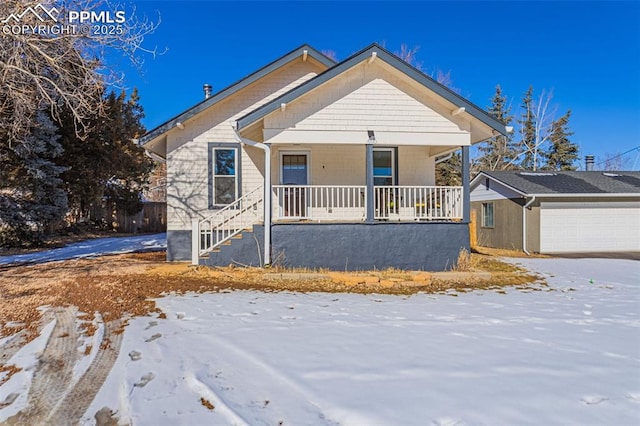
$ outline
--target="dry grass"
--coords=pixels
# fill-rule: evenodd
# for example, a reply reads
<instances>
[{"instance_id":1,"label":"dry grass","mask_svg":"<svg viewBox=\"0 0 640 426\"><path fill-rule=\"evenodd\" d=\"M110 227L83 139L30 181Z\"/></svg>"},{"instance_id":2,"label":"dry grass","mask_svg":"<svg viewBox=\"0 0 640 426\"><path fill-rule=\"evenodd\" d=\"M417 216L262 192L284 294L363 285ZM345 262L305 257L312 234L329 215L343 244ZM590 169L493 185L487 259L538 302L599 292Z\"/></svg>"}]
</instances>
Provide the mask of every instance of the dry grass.
<instances>
[{"instance_id":1,"label":"dry grass","mask_svg":"<svg viewBox=\"0 0 640 426\"><path fill-rule=\"evenodd\" d=\"M452 268L453 271L462 272L466 272L474 270L474 257L472 257L470 252L463 248L459 252L458 257L455 264Z\"/></svg>"},{"instance_id":2,"label":"dry grass","mask_svg":"<svg viewBox=\"0 0 640 426\"><path fill-rule=\"evenodd\" d=\"M105 321L153 313L163 317L153 300L170 293L203 292L214 292L228 289L241 290L354 293L413 294L417 292L442 292L450 290L466 291L532 283L538 279L513 265L507 264L488 256L474 253L463 255L467 270L491 272L491 281L469 279L451 282L430 280L428 273L390 269L353 274L337 273L344 275L356 275L356 280L334 280L329 274L319 275L316 270L313 279L266 279L266 275L275 271L256 268L222 268L194 267L186 263L165 263L165 252L120 255L0 269L0 336L13 334L22 329L28 329L31 338L37 335L41 312L38 308L44 305L57 306L77 306L81 316L83 330L88 336L96 332L91 322L95 313L99 312ZM305 269L285 272L307 273Z\"/></svg>"},{"instance_id":3,"label":"dry grass","mask_svg":"<svg viewBox=\"0 0 640 426\"><path fill-rule=\"evenodd\" d=\"M485 255L497 257L503 257L524 258L528 257L539 258L547 258L550 257L545 255L536 253L532 253L529 255L520 250L513 250L496 248L477 246L472 247L472 252Z\"/></svg>"}]
</instances>

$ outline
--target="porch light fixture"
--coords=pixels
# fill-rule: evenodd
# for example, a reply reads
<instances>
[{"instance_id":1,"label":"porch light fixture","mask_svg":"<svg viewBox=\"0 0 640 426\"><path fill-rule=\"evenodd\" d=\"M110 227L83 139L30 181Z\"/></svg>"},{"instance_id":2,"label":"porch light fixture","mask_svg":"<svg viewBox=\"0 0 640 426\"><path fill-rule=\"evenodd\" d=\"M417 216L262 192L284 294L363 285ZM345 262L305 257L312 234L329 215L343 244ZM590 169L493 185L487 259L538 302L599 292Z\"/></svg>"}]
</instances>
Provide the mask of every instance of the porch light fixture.
<instances>
[{"instance_id":1,"label":"porch light fixture","mask_svg":"<svg viewBox=\"0 0 640 426\"><path fill-rule=\"evenodd\" d=\"M465 107L460 107L456 109L451 111L451 115L454 116L458 115L464 112L465 111Z\"/></svg>"},{"instance_id":2,"label":"porch light fixture","mask_svg":"<svg viewBox=\"0 0 640 426\"><path fill-rule=\"evenodd\" d=\"M376 142L375 137L374 131L370 130L367 131L368 135L368 139L370 144L374 144Z\"/></svg>"},{"instance_id":3,"label":"porch light fixture","mask_svg":"<svg viewBox=\"0 0 640 426\"><path fill-rule=\"evenodd\" d=\"M368 61L369 65L370 64L375 60L377 56L377 52L372 52L370 59Z\"/></svg>"}]
</instances>

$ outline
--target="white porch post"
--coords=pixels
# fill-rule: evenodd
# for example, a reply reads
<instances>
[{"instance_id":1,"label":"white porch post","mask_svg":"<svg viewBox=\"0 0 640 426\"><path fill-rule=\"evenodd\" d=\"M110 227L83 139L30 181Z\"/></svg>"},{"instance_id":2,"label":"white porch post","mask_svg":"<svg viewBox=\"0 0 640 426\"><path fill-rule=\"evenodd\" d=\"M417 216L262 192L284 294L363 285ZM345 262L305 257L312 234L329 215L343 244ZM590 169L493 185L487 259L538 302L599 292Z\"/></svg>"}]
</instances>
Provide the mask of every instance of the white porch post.
<instances>
[{"instance_id":1,"label":"white porch post","mask_svg":"<svg viewBox=\"0 0 640 426\"><path fill-rule=\"evenodd\" d=\"M199 223L199 219L192 219L192 238L191 236L192 242L192 262L191 260L192 265L199 265L200 240Z\"/></svg>"},{"instance_id":2,"label":"white porch post","mask_svg":"<svg viewBox=\"0 0 640 426\"><path fill-rule=\"evenodd\" d=\"M462 146L462 175L463 197L463 223L470 223L470 151L469 146Z\"/></svg>"},{"instance_id":3,"label":"white porch post","mask_svg":"<svg viewBox=\"0 0 640 426\"><path fill-rule=\"evenodd\" d=\"M375 210L374 201L374 176L373 153L373 145L375 141L374 131L368 131L368 141L366 145L366 195L365 199L366 209L366 222L371 223L374 221Z\"/></svg>"}]
</instances>

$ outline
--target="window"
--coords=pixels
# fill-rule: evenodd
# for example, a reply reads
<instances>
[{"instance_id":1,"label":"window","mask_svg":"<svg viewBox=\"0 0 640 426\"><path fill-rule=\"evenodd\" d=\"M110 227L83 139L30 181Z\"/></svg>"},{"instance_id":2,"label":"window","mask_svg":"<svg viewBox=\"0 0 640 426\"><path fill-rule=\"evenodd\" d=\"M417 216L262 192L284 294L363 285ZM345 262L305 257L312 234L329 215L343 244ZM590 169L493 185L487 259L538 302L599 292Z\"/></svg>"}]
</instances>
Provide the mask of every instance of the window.
<instances>
[{"instance_id":1,"label":"window","mask_svg":"<svg viewBox=\"0 0 640 426\"><path fill-rule=\"evenodd\" d=\"M482 203L482 221L481 226L488 228L494 228L494 203L490 202L491 203Z\"/></svg>"},{"instance_id":2,"label":"window","mask_svg":"<svg viewBox=\"0 0 640 426\"><path fill-rule=\"evenodd\" d=\"M211 167L212 171L212 205L226 205L231 203L236 200L238 195L237 156L237 148L228 148L214 147L212 151L211 159L212 163Z\"/></svg>"},{"instance_id":3,"label":"window","mask_svg":"<svg viewBox=\"0 0 640 426\"><path fill-rule=\"evenodd\" d=\"M374 178L374 186L390 186L395 184L395 162L394 149L390 148L380 148L378 149L374 149L373 156Z\"/></svg>"},{"instance_id":4,"label":"window","mask_svg":"<svg viewBox=\"0 0 640 426\"><path fill-rule=\"evenodd\" d=\"M282 169L281 180L284 185L307 185L308 177L308 154L282 154L281 159Z\"/></svg>"}]
</instances>

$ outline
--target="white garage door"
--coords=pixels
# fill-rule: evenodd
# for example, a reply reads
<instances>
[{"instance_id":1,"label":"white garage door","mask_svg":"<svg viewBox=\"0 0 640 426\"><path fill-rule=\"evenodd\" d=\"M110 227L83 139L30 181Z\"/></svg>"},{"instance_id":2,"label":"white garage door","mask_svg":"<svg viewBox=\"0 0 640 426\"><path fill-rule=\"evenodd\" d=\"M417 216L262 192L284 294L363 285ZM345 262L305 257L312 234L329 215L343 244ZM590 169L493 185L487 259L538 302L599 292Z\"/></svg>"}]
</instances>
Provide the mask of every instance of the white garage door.
<instances>
[{"instance_id":1,"label":"white garage door","mask_svg":"<svg viewBox=\"0 0 640 426\"><path fill-rule=\"evenodd\" d=\"M541 253L585 252L640 251L640 203L633 202L625 203L603 203L541 203L540 216L540 249Z\"/></svg>"}]
</instances>

